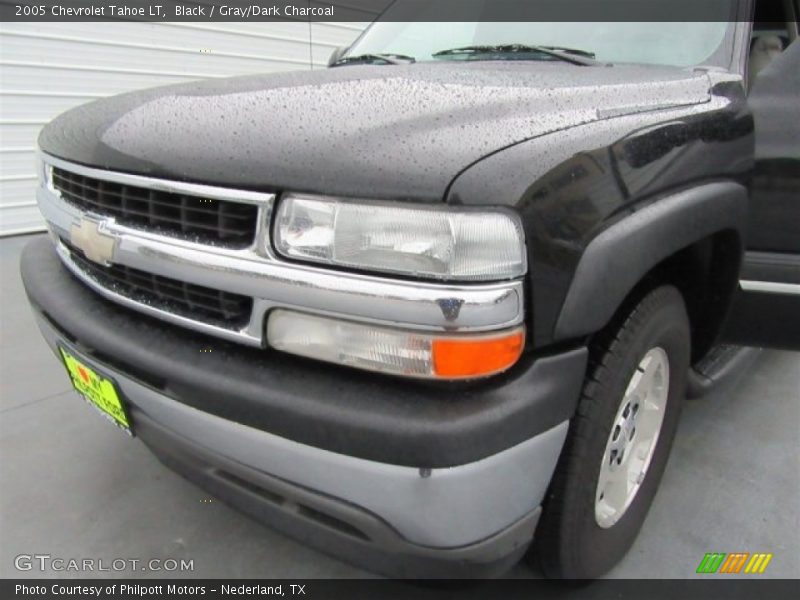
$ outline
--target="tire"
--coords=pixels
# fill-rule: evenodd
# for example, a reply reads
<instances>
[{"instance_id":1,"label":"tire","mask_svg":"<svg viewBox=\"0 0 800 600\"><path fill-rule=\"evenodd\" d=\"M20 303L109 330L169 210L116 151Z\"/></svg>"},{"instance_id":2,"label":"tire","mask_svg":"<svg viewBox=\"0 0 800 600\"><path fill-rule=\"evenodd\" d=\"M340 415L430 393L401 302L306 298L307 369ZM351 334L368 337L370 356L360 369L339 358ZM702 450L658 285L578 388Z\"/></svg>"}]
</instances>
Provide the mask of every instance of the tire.
<instances>
[{"instance_id":1,"label":"tire","mask_svg":"<svg viewBox=\"0 0 800 600\"><path fill-rule=\"evenodd\" d=\"M685 393L690 357L690 325L681 294L673 286L664 286L647 293L633 309L622 315L591 344L589 368L575 417L570 424L568 436L546 498L532 553L548 578L591 579L601 576L614 566L629 550L645 519L666 465ZM647 439L656 439L648 447ZM630 487L627 481L639 481ZM626 490L635 489L632 496Z\"/></svg>"}]
</instances>

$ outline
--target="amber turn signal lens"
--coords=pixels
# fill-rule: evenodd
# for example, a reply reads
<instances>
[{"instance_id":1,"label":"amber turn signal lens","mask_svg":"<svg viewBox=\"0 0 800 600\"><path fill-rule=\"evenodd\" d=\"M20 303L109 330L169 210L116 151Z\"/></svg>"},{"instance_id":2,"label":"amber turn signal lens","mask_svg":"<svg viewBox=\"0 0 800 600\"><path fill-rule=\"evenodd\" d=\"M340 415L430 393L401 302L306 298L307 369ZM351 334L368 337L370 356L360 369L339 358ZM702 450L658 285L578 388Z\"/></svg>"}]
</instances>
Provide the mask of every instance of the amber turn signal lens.
<instances>
[{"instance_id":1,"label":"amber turn signal lens","mask_svg":"<svg viewBox=\"0 0 800 600\"><path fill-rule=\"evenodd\" d=\"M267 338L270 347L277 350L328 362L374 371L415 378L462 379L486 377L509 368L518 360L524 345L524 328L481 334L443 335L384 327L301 313L283 309L276 309L270 313L267 328Z\"/></svg>"},{"instance_id":2,"label":"amber turn signal lens","mask_svg":"<svg viewBox=\"0 0 800 600\"><path fill-rule=\"evenodd\" d=\"M523 350L525 336L524 329L520 328L508 334L466 338L432 339L433 369L435 377L450 378L466 378L486 376L498 373L507 369L517 362Z\"/></svg>"}]
</instances>

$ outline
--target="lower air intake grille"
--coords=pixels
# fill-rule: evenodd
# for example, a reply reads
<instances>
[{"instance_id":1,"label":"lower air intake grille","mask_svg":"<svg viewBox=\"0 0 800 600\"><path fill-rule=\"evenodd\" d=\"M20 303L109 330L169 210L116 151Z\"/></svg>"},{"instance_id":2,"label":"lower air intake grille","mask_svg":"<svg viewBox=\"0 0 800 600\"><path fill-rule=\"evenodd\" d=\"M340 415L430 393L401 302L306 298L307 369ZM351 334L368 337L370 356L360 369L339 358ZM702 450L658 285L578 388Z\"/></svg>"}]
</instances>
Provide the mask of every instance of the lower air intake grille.
<instances>
[{"instance_id":1,"label":"lower air intake grille","mask_svg":"<svg viewBox=\"0 0 800 600\"><path fill-rule=\"evenodd\" d=\"M76 249L62 239L62 243L70 252L73 262L86 274L103 287L134 301L194 320L233 330L240 330L249 323L253 303L252 298L183 282L120 265L102 266L87 259L80 250Z\"/></svg>"},{"instance_id":2,"label":"lower air intake grille","mask_svg":"<svg viewBox=\"0 0 800 600\"><path fill-rule=\"evenodd\" d=\"M54 166L51 174L53 185L65 201L79 208L103 216L114 217L120 224L193 240L201 243L234 248L245 248L254 242L256 232L257 205L205 198L127 185L80 175Z\"/></svg>"}]
</instances>

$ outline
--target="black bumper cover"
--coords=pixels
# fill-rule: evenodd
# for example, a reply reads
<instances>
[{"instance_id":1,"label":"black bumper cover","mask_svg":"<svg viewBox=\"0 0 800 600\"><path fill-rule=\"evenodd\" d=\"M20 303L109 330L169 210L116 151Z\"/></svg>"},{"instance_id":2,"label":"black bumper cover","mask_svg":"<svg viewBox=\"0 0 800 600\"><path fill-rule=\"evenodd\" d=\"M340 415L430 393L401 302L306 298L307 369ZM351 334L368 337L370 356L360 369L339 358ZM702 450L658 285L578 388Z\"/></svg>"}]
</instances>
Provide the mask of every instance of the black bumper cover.
<instances>
[{"instance_id":1,"label":"black bumper cover","mask_svg":"<svg viewBox=\"0 0 800 600\"><path fill-rule=\"evenodd\" d=\"M355 457L398 465L434 468L451 467L476 461L516 445L572 417L584 375L587 355L584 347L548 357L525 356L509 373L474 384L448 384L411 381L319 363L268 350L250 349L155 320L105 300L83 285L61 264L49 239L43 237L30 242L23 251L21 266L24 285L32 305L82 351L188 406L298 442Z\"/></svg>"}]
</instances>

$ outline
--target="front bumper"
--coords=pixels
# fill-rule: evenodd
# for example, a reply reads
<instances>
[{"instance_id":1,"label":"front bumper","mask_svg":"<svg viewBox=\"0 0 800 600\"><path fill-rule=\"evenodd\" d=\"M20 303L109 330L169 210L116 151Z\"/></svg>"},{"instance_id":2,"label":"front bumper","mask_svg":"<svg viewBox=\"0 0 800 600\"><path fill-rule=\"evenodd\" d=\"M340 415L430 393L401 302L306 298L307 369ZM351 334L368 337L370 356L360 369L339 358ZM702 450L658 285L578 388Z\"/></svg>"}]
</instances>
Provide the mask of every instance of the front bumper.
<instances>
[{"instance_id":1,"label":"front bumper","mask_svg":"<svg viewBox=\"0 0 800 600\"><path fill-rule=\"evenodd\" d=\"M560 452L585 368L586 352L582 349L535 361L483 386L427 386L280 357L267 351L242 348L149 320L101 299L75 280L61 265L48 239L31 242L22 256L23 279L44 336L53 348L58 340L69 345L92 366L114 378L130 405L135 431L165 463L242 510L307 543L380 572L404 576L489 576L509 566L523 553L535 530L539 508ZM519 433L520 419L527 426L527 435ZM215 352L200 353L212 343Z\"/></svg>"}]
</instances>

